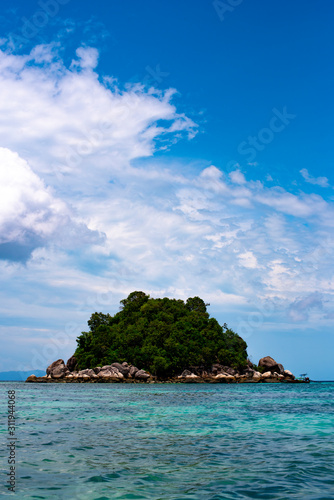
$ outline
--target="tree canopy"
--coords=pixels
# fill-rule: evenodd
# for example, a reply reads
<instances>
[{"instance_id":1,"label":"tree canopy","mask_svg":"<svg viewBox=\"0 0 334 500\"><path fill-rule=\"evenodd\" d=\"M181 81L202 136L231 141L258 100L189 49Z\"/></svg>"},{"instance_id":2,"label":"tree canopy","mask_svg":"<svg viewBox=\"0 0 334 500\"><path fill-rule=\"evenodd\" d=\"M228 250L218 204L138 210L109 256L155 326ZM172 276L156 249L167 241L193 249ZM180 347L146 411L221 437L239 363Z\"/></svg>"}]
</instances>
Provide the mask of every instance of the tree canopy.
<instances>
[{"instance_id":1,"label":"tree canopy","mask_svg":"<svg viewBox=\"0 0 334 500\"><path fill-rule=\"evenodd\" d=\"M199 297L188 298L187 301L165 298L153 298L141 291L134 291L125 299L121 301L121 310L113 316L112 315L94 312L88 322L89 332L83 332L77 339L77 348L75 353L79 369L88 368L126 361L159 376L168 376L176 374L192 366L209 366L218 363L236 368L245 367L247 360L247 343L225 324L221 326L216 319L210 317L207 311L205 302Z\"/></svg>"}]
</instances>

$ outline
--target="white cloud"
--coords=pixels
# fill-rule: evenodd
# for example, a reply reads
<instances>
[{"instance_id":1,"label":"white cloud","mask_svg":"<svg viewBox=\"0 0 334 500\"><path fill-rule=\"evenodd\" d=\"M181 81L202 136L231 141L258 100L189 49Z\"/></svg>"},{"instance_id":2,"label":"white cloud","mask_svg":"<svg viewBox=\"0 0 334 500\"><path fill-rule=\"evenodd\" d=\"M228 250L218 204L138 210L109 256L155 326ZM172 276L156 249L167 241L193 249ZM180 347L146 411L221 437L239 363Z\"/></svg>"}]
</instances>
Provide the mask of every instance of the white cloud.
<instances>
[{"instance_id":1,"label":"white cloud","mask_svg":"<svg viewBox=\"0 0 334 500\"><path fill-rule=\"evenodd\" d=\"M26 161L21 158L15 153L5 148L0 148L0 257L5 255L10 258L7 254L11 252L18 257L22 254L23 259L29 255L33 248L49 242L55 239L63 244L66 238L68 244L74 237L76 241L92 242L98 241L96 233L89 231L83 222L75 218L68 205L58 198L54 197L50 189L46 187L44 183L31 169ZM22 249L26 245L27 253Z\"/></svg>"},{"instance_id":2,"label":"white cloud","mask_svg":"<svg viewBox=\"0 0 334 500\"><path fill-rule=\"evenodd\" d=\"M232 182L236 184L245 184L246 182L246 180L244 175L240 170L236 170L229 173L229 176Z\"/></svg>"},{"instance_id":3,"label":"white cloud","mask_svg":"<svg viewBox=\"0 0 334 500\"><path fill-rule=\"evenodd\" d=\"M300 172L305 181L309 183L314 185L318 185L322 187L329 187L328 177L318 177L316 178L311 176L306 168L304 168L300 170Z\"/></svg>"},{"instance_id":4,"label":"white cloud","mask_svg":"<svg viewBox=\"0 0 334 500\"><path fill-rule=\"evenodd\" d=\"M76 51L76 55L78 56L79 60L80 61L73 61L72 64L73 67L79 66L84 69L95 69L98 63L98 60L99 54L96 48L88 47L79 47Z\"/></svg>"},{"instance_id":5,"label":"white cloud","mask_svg":"<svg viewBox=\"0 0 334 500\"><path fill-rule=\"evenodd\" d=\"M238 255L238 257L241 263L241 265L247 268L251 269L255 269L259 267L257 260L257 259L254 254L250 251L248 251Z\"/></svg>"}]
</instances>

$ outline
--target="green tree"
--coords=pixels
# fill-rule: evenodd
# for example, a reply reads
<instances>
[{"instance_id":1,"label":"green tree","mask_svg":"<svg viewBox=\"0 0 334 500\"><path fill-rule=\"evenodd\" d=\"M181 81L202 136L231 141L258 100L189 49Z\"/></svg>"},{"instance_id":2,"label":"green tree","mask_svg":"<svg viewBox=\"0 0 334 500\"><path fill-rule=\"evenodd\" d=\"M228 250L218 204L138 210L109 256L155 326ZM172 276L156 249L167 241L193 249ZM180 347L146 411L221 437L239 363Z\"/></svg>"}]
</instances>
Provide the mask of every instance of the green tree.
<instances>
[{"instance_id":1,"label":"green tree","mask_svg":"<svg viewBox=\"0 0 334 500\"><path fill-rule=\"evenodd\" d=\"M88 322L90 332L83 332L77 339L76 355L79 368L93 367L118 362L126 361L161 377L175 374L191 366L198 365L209 366L217 362L237 368L245 367L247 360L247 344L225 324L222 326L207 313L205 301L198 297L188 298L185 304L182 300L163 298L153 299L143 292L135 291L121 301L121 309L115 316L94 312Z\"/></svg>"}]
</instances>

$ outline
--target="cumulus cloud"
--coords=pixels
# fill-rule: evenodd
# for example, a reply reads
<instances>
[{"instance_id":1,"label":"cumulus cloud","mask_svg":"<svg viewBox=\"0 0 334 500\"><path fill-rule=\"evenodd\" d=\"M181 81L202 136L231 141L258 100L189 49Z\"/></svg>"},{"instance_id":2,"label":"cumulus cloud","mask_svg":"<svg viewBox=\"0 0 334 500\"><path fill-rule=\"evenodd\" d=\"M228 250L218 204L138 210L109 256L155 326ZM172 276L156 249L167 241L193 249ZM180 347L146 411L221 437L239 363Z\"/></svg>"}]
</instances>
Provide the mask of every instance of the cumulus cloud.
<instances>
[{"instance_id":1,"label":"cumulus cloud","mask_svg":"<svg viewBox=\"0 0 334 500\"><path fill-rule=\"evenodd\" d=\"M135 84L123 89L113 84L111 89L99 81L98 75L94 70L98 55L96 49L81 46L77 51L78 61L67 68L59 56L58 45L39 46L26 56L14 56L0 51L0 131L3 146L17 152L29 161L35 171L68 184L75 181L75 189L87 189L88 185L100 183L115 169L123 169L125 164L135 158L152 155L156 149L170 145L180 133L193 136L196 124L183 114L178 114L175 107L171 102L174 93L171 89L164 92L151 89L147 90L141 85ZM157 125L162 119L166 125Z\"/></svg>"},{"instance_id":2,"label":"cumulus cloud","mask_svg":"<svg viewBox=\"0 0 334 500\"><path fill-rule=\"evenodd\" d=\"M97 240L96 233L90 231L82 222L76 221L67 205L61 200L53 196L51 190L45 186L44 182L33 172L26 161L19 157L19 155L5 148L0 148L0 258L19 260L27 258L33 249L55 239L63 242L66 236L67 242L72 239L74 234L77 239L93 242Z\"/></svg>"}]
</instances>

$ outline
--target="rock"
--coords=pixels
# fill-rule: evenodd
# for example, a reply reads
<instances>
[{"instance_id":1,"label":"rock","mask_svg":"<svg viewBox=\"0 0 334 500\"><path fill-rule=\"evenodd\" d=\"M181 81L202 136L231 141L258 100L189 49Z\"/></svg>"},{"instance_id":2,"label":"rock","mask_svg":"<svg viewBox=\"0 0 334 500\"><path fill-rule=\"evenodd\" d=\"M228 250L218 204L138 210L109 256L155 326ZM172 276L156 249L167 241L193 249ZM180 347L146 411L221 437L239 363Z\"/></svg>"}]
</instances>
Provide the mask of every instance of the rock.
<instances>
[{"instance_id":1,"label":"rock","mask_svg":"<svg viewBox=\"0 0 334 500\"><path fill-rule=\"evenodd\" d=\"M149 378L150 376L146 371L142 370L138 370L135 374L135 378L137 379L141 379L144 380Z\"/></svg>"},{"instance_id":2,"label":"rock","mask_svg":"<svg viewBox=\"0 0 334 500\"><path fill-rule=\"evenodd\" d=\"M109 378L115 375L114 374L114 373L109 370L101 369L101 371L96 375L100 378Z\"/></svg>"},{"instance_id":3,"label":"rock","mask_svg":"<svg viewBox=\"0 0 334 500\"><path fill-rule=\"evenodd\" d=\"M94 371L93 369L85 369L78 372L78 376L81 377L88 376L90 378L96 378L97 376Z\"/></svg>"},{"instance_id":4,"label":"rock","mask_svg":"<svg viewBox=\"0 0 334 500\"><path fill-rule=\"evenodd\" d=\"M130 367L130 371L129 373L131 377L134 377L135 375L139 370L137 367L133 366Z\"/></svg>"},{"instance_id":5,"label":"rock","mask_svg":"<svg viewBox=\"0 0 334 500\"><path fill-rule=\"evenodd\" d=\"M262 376L260 372L256 371L253 372L253 377L251 377L255 380L260 380Z\"/></svg>"},{"instance_id":6,"label":"rock","mask_svg":"<svg viewBox=\"0 0 334 500\"><path fill-rule=\"evenodd\" d=\"M277 370L279 374L283 375L284 373L284 368L282 364L278 363L277 366L279 370Z\"/></svg>"},{"instance_id":7,"label":"rock","mask_svg":"<svg viewBox=\"0 0 334 500\"><path fill-rule=\"evenodd\" d=\"M211 370L214 375L219 373L223 371L223 369L222 365L218 364L214 364L213 366L212 364L212 368Z\"/></svg>"},{"instance_id":8,"label":"rock","mask_svg":"<svg viewBox=\"0 0 334 500\"><path fill-rule=\"evenodd\" d=\"M263 368L267 371L276 372L280 374L284 373L284 366L278 363L272 358L270 356L266 356L266 357L260 359L258 365Z\"/></svg>"},{"instance_id":9,"label":"rock","mask_svg":"<svg viewBox=\"0 0 334 500\"><path fill-rule=\"evenodd\" d=\"M224 382L235 382L236 380L237 379L233 376L228 374L219 374L214 378Z\"/></svg>"},{"instance_id":10,"label":"rock","mask_svg":"<svg viewBox=\"0 0 334 500\"><path fill-rule=\"evenodd\" d=\"M237 374L237 370L234 369L230 367L224 367L224 371L229 375L233 376Z\"/></svg>"},{"instance_id":11,"label":"rock","mask_svg":"<svg viewBox=\"0 0 334 500\"><path fill-rule=\"evenodd\" d=\"M130 368L128 364L127 362L123 362L122 365L123 366L126 368L128 368L129 367Z\"/></svg>"},{"instance_id":12,"label":"rock","mask_svg":"<svg viewBox=\"0 0 334 500\"><path fill-rule=\"evenodd\" d=\"M198 375L197 375L193 373L190 373L186 375L185 378L199 378Z\"/></svg>"},{"instance_id":13,"label":"rock","mask_svg":"<svg viewBox=\"0 0 334 500\"><path fill-rule=\"evenodd\" d=\"M187 377L185 376L191 375L191 371L190 371L186 369L187 370L184 370L180 376L180 378Z\"/></svg>"},{"instance_id":14,"label":"rock","mask_svg":"<svg viewBox=\"0 0 334 500\"><path fill-rule=\"evenodd\" d=\"M26 380L26 382L35 382L37 381L37 377L33 374L29 376Z\"/></svg>"},{"instance_id":15,"label":"rock","mask_svg":"<svg viewBox=\"0 0 334 500\"><path fill-rule=\"evenodd\" d=\"M65 365L64 361L61 359L57 359L59 360L55 361L48 366L46 372L47 375L51 375L52 372L57 366L62 365L66 366Z\"/></svg>"},{"instance_id":16,"label":"rock","mask_svg":"<svg viewBox=\"0 0 334 500\"><path fill-rule=\"evenodd\" d=\"M288 378L290 378L294 380L295 378L295 377L292 373L292 372L288 370L284 370L284 376Z\"/></svg>"},{"instance_id":17,"label":"rock","mask_svg":"<svg viewBox=\"0 0 334 500\"><path fill-rule=\"evenodd\" d=\"M124 377L123 373L122 373L114 366L112 366L111 371L112 372L114 377L116 377L120 379L123 379Z\"/></svg>"},{"instance_id":18,"label":"rock","mask_svg":"<svg viewBox=\"0 0 334 500\"><path fill-rule=\"evenodd\" d=\"M264 379L271 378L272 376L272 375L271 371L268 371L264 373L263 372L262 377Z\"/></svg>"},{"instance_id":19,"label":"rock","mask_svg":"<svg viewBox=\"0 0 334 500\"><path fill-rule=\"evenodd\" d=\"M265 357L260 359L258 365L259 366L264 368L268 370L267 371L272 367L277 365L277 363L274 359L269 356L267 356Z\"/></svg>"},{"instance_id":20,"label":"rock","mask_svg":"<svg viewBox=\"0 0 334 500\"><path fill-rule=\"evenodd\" d=\"M75 370L77 364L77 360L75 356L73 354L68 360L66 364L67 369L71 372Z\"/></svg>"},{"instance_id":21,"label":"rock","mask_svg":"<svg viewBox=\"0 0 334 500\"><path fill-rule=\"evenodd\" d=\"M58 364L51 372L51 378L56 379L60 379L65 377L66 368L65 364Z\"/></svg>"},{"instance_id":22,"label":"rock","mask_svg":"<svg viewBox=\"0 0 334 500\"><path fill-rule=\"evenodd\" d=\"M116 368L123 376L127 377L130 371L130 369L129 368L122 365L123 364L118 363L114 362L116 363L112 363L111 367L114 368Z\"/></svg>"},{"instance_id":23,"label":"rock","mask_svg":"<svg viewBox=\"0 0 334 500\"><path fill-rule=\"evenodd\" d=\"M103 369L100 367L97 367L93 368L93 369L95 373L96 374L97 374Z\"/></svg>"}]
</instances>

